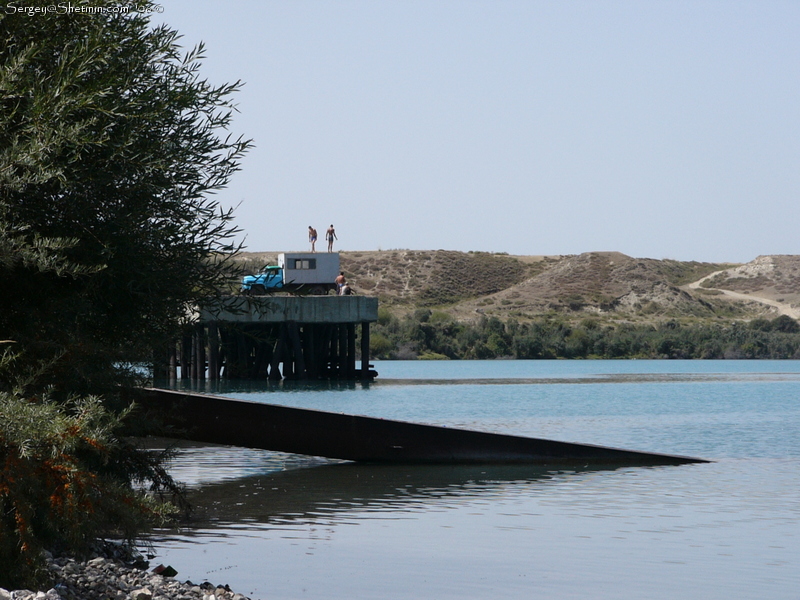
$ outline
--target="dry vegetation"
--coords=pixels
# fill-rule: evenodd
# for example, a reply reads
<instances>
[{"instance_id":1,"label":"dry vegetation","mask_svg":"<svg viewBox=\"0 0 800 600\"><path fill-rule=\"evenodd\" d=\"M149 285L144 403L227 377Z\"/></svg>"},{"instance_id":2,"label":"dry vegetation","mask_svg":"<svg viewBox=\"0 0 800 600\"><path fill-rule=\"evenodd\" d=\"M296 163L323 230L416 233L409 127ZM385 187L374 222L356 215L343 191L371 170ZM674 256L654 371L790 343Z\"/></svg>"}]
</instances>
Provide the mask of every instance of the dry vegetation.
<instances>
[{"instance_id":1,"label":"dry vegetation","mask_svg":"<svg viewBox=\"0 0 800 600\"><path fill-rule=\"evenodd\" d=\"M756 293L761 297L792 304L800 304L800 256L792 255L773 255L771 256L762 256L749 263L732 267L704 281L702 285L705 288L713 288L744 293Z\"/></svg>"},{"instance_id":2,"label":"dry vegetation","mask_svg":"<svg viewBox=\"0 0 800 600\"><path fill-rule=\"evenodd\" d=\"M515 256L478 252L388 250L340 253L342 269L357 293L378 296L383 306L401 314L420 307L434 307L461 321L477 320L482 316L528 320L550 313L577 319L595 316L617 321L656 321L667 318L708 319L749 319L774 314L774 309L759 303L730 299L715 288L747 292L789 303L800 303L800 257L790 256L761 257L744 265L633 258L617 252L596 252L567 256ZM245 253L242 258L250 271L254 271L266 264L275 264L277 253ZM699 288L691 289L688 284L718 272Z\"/></svg>"},{"instance_id":3,"label":"dry vegetation","mask_svg":"<svg viewBox=\"0 0 800 600\"><path fill-rule=\"evenodd\" d=\"M479 297L497 292L524 280L537 270L536 265L527 264L513 257L487 253L466 253L450 251L395 251L342 253L342 266L346 274L363 293L379 296L384 302L391 304L413 304L419 306L431 306L449 304L463 299Z\"/></svg>"}]
</instances>

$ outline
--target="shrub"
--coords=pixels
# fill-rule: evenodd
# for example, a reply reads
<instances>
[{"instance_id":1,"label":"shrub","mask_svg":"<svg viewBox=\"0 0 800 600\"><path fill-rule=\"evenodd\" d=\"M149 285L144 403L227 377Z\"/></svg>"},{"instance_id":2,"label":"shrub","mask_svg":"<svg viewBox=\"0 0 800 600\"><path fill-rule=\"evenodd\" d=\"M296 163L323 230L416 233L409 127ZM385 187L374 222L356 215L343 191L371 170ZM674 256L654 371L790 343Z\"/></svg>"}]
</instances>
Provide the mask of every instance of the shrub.
<instances>
[{"instance_id":1,"label":"shrub","mask_svg":"<svg viewBox=\"0 0 800 600\"><path fill-rule=\"evenodd\" d=\"M449 360L449 357L443 354L438 353L434 352L426 352L419 355L418 358L420 360Z\"/></svg>"},{"instance_id":2,"label":"shrub","mask_svg":"<svg viewBox=\"0 0 800 600\"><path fill-rule=\"evenodd\" d=\"M772 330L784 333L796 333L800 332L800 325L798 321L786 315L781 315L772 321Z\"/></svg>"},{"instance_id":3,"label":"shrub","mask_svg":"<svg viewBox=\"0 0 800 600\"><path fill-rule=\"evenodd\" d=\"M385 307L379 306L378 311L378 316L377 320L378 324L383 325L389 325L395 318L391 311Z\"/></svg>"},{"instance_id":4,"label":"shrub","mask_svg":"<svg viewBox=\"0 0 800 600\"><path fill-rule=\"evenodd\" d=\"M45 399L27 398L15 393L0 393L0 587L13 589L46 582L48 575L43 563L42 550L61 551L80 557L98 537L116 536L130 541L150 524L163 522L172 512L173 506L134 488L132 483L143 483L158 458L149 462L143 453L130 452L130 448L115 435L127 413L116 416L105 409L99 399L91 397L60 404ZM173 485L162 469L157 477L148 477Z\"/></svg>"},{"instance_id":5,"label":"shrub","mask_svg":"<svg viewBox=\"0 0 800 600\"><path fill-rule=\"evenodd\" d=\"M390 340L385 336L379 333L378 333L371 336L369 341L370 351L370 355L375 358L386 358L393 351L394 347Z\"/></svg>"}]
</instances>

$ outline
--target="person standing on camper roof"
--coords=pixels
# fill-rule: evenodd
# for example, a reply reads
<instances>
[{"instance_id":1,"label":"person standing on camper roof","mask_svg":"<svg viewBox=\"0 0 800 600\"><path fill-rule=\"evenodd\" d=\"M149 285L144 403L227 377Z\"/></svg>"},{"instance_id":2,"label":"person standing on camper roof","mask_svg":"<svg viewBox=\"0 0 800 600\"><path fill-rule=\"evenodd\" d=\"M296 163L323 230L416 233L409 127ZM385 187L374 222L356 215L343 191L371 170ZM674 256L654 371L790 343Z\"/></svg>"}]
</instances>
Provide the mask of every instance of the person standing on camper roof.
<instances>
[{"instance_id":1,"label":"person standing on camper roof","mask_svg":"<svg viewBox=\"0 0 800 600\"><path fill-rule=\"evenodd\" d=\"M309 241L311 244L311 251L315 253L315 245L317 238L317 231L311 226L309 226L308 229Z\"/></svg>"},{"instance_id":2,"label":"person standing on camper roof","mask_svg":"<svg viewBox=\"0 0 800 600\"><path fill-rule=\"evenodd\" d=\"M338 240L335 231L333 224L331 224L326 233L326 239L328 243L328 251L329 253L333 251L333 244L335 239Z\"/></svg>"}]
</instances>

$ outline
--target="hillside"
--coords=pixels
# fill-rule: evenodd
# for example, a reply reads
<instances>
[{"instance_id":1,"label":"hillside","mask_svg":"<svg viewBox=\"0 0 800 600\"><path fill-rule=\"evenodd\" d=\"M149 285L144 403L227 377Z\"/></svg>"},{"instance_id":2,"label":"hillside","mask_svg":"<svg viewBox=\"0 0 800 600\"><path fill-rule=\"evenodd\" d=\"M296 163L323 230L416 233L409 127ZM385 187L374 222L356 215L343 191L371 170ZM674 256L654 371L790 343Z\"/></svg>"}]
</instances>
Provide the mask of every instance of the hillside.
<instances>
[{"instance_id":1,"label":"hillside","mask_svg":"<svg viewBox=\"0 0 800 600\"><path fill-rule=\"evenodd\" d=\"M775 255L773 256L761 256L746 264L733 267L713 273L690 285L691 290L714 290L733 300L746 301L754 299L773 308L775 312L789 316L795 319L800 319L800 256L792 255Z\"/></svg>"},{"instance_id":2,"label":"hillside","mask_svg":"<svg viewBox=\"0 0 800 600\"><path fill-rule=\"evenodd\" d=\"M461 321L475 321L486 315L525 321L549 314L577 320L592 315L611 321L644 322L680 318L696 320L749 319L786 314L796 319L800 310L800 256L764 256L744 265L633 258L618 252L596 252L567 256L514 256L477 252L390 250L341 252L341 267L357 294L379 296L383 306L399 314L423 307L434 308ZM276 253L244 253L242 257L250 271L275 261Z\"/></svg>"}]
</instances>

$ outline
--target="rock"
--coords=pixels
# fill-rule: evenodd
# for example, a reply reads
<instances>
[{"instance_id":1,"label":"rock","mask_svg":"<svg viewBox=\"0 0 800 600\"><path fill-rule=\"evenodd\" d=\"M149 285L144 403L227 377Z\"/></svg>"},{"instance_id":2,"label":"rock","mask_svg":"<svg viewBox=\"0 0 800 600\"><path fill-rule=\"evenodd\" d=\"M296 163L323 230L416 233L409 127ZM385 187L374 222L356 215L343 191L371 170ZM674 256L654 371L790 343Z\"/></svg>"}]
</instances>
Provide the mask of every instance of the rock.
<instances>
[{"instance_id":1,"label":"rock","mask_svg":"<svg viewBox=\"0 0 800 600\"><path fill-rule=\"evenodd\" d=\"M141 588L133 591L130 595L132 600L152 600L153 594L151 590L147 588Z\"/></svg>"},{"instance_id":2,"label":"rock","mask_svg":"<svg viewBox=\"0 0 800 600\"><path fill-rule=\"evenodd\" d=\"M0 600L212 600L249 600L245 596L233 593L229 586L216 586L209 582L196 585L189 581L182 583L175 580L170 573L171 567L157 567L153 572L133 567L129 561L130 555L116 557L121 553L118 546L109 545L94 554L92 559L82 563L66 557L46 558L49 569L56 583L54 588L47 591L11 590L0 589Z\"/></svg>"},{"instance_id":3,"label":"rock","mask_svg":"<svg viewBox=\"0 0 800 600\"><path fill-rule=\"evenodd\" d=\"M170 578L175 577L178 573L178 571L171 566L169 564L168 566L164 568L162 572L160 574L164 577L166 577Z\"/></svg>"}]
</instances>

